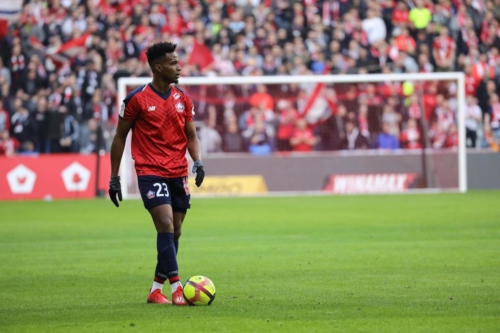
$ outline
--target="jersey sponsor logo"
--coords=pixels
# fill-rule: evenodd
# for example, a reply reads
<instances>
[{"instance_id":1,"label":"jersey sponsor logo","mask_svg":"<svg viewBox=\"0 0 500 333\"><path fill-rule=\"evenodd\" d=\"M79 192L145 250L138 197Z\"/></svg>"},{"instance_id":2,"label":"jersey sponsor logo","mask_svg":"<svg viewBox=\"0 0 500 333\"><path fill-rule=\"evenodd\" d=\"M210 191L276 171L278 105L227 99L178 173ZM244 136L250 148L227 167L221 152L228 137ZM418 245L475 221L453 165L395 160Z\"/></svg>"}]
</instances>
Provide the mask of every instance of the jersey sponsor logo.
<instances>
[{"instance_id":1,"label":"jersey sponsor logo","mask_svg":"<svg viewBox=\"0 0 500 333\"><path fill-rule=\"evenodd\" d=\"M180 102L179 102L175 105L177 112L183 112L185 107L184 108L184 104Z\"/></svg>"},{"instance_id":2,"label":"jersey sponsor logo","mask_svg":"<svg viewBox=\"0 0 500 333\"><path fill-rule=\"evenodd\" d=\"M150 199L154 198L155 196L155 192L151 190L147 193L147 198Z\"/></svg>"},{"instance_id":3,"label":"jersey sponsor logo","mask_svg":"<svg viewBox=\"0 0 500 333\"><path fill-rule=\"evenodd\" d=\"M13 194L28 194L32 192L35 184L36 178L36 173L27 167L22 164L20 164L7 173L7 179L10 189Z\"/></svg>"},{"instance_id":4,"label":"jersey sponsor logo","mask_svg":"<svg viewBox=\"0 0 500 333\"><path fill-rule=\"evenodd\" d=\"M123 101L120 108L119 115L120 117L124 117L125 105L125 104Z\"/></svg>"},{"instance_id":5,"label":"jersey sponsor logo","mask_svg":"<svg viewBox=\"0 0 500 333\"><path fill-rule=\"evenodd\" d=\"M156 107L157 106L149 106L148 108L148 112L150 112L155 111Z\"/></svg>"},{"instance_id":6,"label":"jersey sponsor logo","mask_svg":"<svg viewBox=\"0 0 500 333\"><path fill-rule=\"evenodd\" d=\"M175 100L179 99L181 95L179 94L181 93L175 93L173 96Z\"/></svg>"}]
</instances>

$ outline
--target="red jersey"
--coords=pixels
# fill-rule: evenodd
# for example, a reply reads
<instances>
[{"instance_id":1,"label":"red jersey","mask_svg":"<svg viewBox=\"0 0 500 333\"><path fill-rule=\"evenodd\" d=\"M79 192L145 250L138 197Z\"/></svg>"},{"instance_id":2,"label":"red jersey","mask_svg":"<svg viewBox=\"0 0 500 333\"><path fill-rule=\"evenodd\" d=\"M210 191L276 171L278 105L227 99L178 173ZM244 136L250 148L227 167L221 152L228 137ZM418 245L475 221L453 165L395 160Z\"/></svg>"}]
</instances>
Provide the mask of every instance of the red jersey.
<instances>
[{"instance_id":1,"label":"red jersey","mask_svg":"<svg viewBox=\"0 0 500 333\"><path fill-rule=\"evenodd\" d=\"M297 129L293 132L292 136L293 138L310 139L314 137L314 136L313 132L309 129L305 128L307 129L301 130ZM312 146L304 142L301 142L293 147L293 151L304 152L312 151Z\"/></svg>"},{"instance_id":2,"label":"red jersey","mask_svg":"<svg viewBox=\"0 0 500 333\"><path fill-rule=\"evenodd\" d=\"M405 143L407 149L417 149L421 148L420 139L420 133L418 129L406 128L401 134L401 142Z\"/></svg>"},{"instance_id":3,"label":"red jersey","mask_svg":"<svg viewBox=\"0 0 500 333\"><path fill-rule=\"evenodd\" d=\"M475 96L476 94L476 90L478 86L479 82L479 80L477 80L475 76L468 74L470 75L466 75L465 80L465 85L466 95L470 95Z\"/></svg>"},{"instance_id":4,"label":"red jersey","mask_svg":"<svg viewBox=\"0 0 500 333\"><path fill-rule=\"evenodd\" d=\"M436 56L438 60L442 60L449 59L455 53L453 53L456 47L455 41L450 37L444 37L440 36L435 38L434 37L433 45L433 49L437 52Z\"/></svg>"},{"instance_id":5,"label":"red jersey","mask_svg":"<svg viewBox=\"0 0 500 333\"><path fill-rule=\"evenodd\" d=\"M392 19L393 23L398 24L405 24L409 22L409 14L408 10L404 9L405 10L395 9L393 12Z\"/></svg>"},{"instance_id":6,"label":"red jersey","mask_svg":"<svg viewBox=\"0 0 500 333\"><path fill-rule=\"evenodd\" d=\"M183 177L187 176L187 160L185 156L188 142L185 132L185 122L193 122L194 110L192 101L183 91L172 85L169 92L162 94L155 90L152 85L148 84L140 87L129 93L123 102L120 111L120 117L125 120L134 122L132 129L132 157L135 162L136 171L138 176L149 175L171 178Z\"/></svg>"}]
</instances>

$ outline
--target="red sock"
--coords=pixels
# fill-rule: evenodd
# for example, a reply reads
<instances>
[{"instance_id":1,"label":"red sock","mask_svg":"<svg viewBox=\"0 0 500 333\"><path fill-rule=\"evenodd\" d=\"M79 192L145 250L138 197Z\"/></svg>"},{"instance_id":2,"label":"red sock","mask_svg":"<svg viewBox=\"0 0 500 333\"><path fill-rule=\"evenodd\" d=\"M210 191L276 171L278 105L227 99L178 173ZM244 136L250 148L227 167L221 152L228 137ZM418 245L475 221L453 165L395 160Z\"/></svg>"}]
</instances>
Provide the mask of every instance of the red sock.
<instances>
[{"instance_id":1,"label":"red sock","mask_svg":"<svg viewBox=\"0 0 500 333\"><path fill-rule=\"evenodd\" d=\"M159 283L164 284L165 280L160 278L156 276L155 275L154 280L155 282Z\"/></svg>"},{"instance_id":2,"label":"red sock","mask_svg":"<svg viewBox=\"0 0 500 333\"><path fill-rule=\"evenodd\" d=\"M168 279L170 283L171 284L175 283L180 281L180 280L179 276L176 276L172 277L168 278Z\"/></svg>"}]
</instances>

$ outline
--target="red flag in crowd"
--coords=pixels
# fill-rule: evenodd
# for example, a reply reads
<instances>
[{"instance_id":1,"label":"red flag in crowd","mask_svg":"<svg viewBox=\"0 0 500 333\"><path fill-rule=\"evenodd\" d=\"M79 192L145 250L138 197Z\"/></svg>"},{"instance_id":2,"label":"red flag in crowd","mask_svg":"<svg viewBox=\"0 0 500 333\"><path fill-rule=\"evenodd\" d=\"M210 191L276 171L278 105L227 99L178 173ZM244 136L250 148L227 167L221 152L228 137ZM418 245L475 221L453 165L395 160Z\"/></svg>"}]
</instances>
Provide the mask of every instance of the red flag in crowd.
<instances>
[{"instance_id":1,"label":"red flag in crowd","mask_svg":"<svg viewBox=\"0 0 500 333\"><path fill-rule=\"evenodd\" d=\"M324 81L316 84L308 98L304 107L301 117L304 117L310 124L314 124L328 117L336 109L336 105L335 101L327 97L325 93L325 85ZM324 75L329 72L328 66L325 66L322 74Z\"/></svg>"},{"instance_id":2,"label":"red flag in crowd","mask_svg":"<svg viewBox=\"0 0 500 333\"><path fill-rule=\"evenodd\" d=\"M90 35L90 32L86 32L86 33L79 37L73 39L63 44L57 49L51 50L47 50L47 55L57 66L61 66L72 58L79 54L80 54L86 50L86 44L87 40Z\"/></svg>"},{"instance_id":3,"label":"red flag in crowd","mask_svg":"<svg viewBox=\"0 0 500 333\"><path fill-rule=\"evenodd\" d=\"M209 66L214 62L213 56L209 48L205 45L195 41L193 44L193 48L187 64L194 65L198 65L201 71L205 70Z\"/></svg>"},{"instance_id":4,"label":"red flag in crowd","mask_svg":"<svg viewBox=\"0 0 500 333\"><path fill-rule=\"evenodd\" d=\"M11 0L7 1L0 1L0 40L7 35L9 23L18 21L22 8L23 0Z\"/></svg>"}]
</instances>

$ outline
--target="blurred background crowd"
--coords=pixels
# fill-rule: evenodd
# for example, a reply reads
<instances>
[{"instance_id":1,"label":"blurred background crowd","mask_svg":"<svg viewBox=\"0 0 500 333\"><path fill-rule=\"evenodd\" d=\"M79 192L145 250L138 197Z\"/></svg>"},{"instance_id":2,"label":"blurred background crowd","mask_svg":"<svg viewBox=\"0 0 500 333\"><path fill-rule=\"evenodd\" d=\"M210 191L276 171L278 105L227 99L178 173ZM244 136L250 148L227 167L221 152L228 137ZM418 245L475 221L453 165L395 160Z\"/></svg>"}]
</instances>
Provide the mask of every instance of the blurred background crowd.
<instances>
[{"instance_id":1,"label":"blurred background crowd","mask_svg":"<svg viewBox=\"0 0 500 333\"><path fill-rule=\"evenodd\" d=\"M466 74L466 115L467 146L497 150L500 139L500 28L500 0L306 0L302 1L278 0L26 0L18 22L0 22L0 155L69 152L91 153L100 150L108 150L117 120L117 80L121 77L146 77L151 75L144 51L152 43L165 40L177 43L184 76L240 76L399 73L418 73L462 71ZM287 85L185 86L196 106L200 138L208 152L249 152L261 154L277 151L314 151L323 150L452 148L457 146L457 83L442 81L415 83L394 82L323 85L308 85L292 81Z\"/></svg>"}]
</instances>

